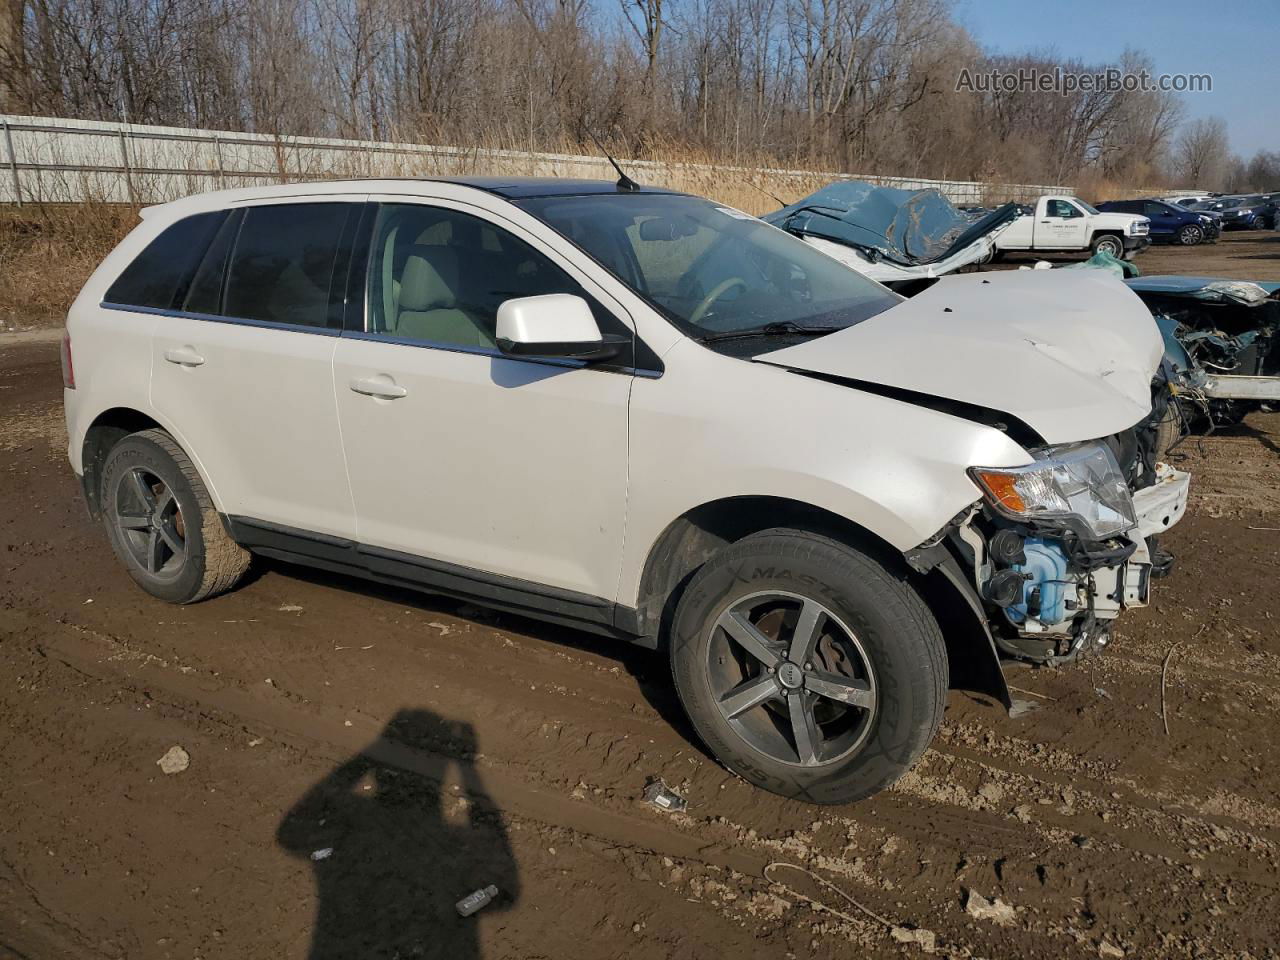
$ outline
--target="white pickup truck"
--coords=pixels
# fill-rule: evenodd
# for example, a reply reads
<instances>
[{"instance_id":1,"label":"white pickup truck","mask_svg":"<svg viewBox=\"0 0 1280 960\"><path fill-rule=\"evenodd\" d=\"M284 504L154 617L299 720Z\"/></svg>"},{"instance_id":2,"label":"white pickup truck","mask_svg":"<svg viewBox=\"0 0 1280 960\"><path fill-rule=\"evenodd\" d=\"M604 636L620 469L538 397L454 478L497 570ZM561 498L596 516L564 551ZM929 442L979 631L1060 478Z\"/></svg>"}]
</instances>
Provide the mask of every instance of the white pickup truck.
<instances>
[{"instance_id":1,"label":"white pickup truck","mask_svg":"<svg viewBox=\"0 0 1280 960\"><path fill-rule=\"evenodd\" d=\"M1105 251L1113 256L1129 259L1149 245L1149 219L1138 215L1100 212L1079 198L1068 196L1043 196L996 236L994 256L1013 251Z\"/></svg>"}]
</instances>

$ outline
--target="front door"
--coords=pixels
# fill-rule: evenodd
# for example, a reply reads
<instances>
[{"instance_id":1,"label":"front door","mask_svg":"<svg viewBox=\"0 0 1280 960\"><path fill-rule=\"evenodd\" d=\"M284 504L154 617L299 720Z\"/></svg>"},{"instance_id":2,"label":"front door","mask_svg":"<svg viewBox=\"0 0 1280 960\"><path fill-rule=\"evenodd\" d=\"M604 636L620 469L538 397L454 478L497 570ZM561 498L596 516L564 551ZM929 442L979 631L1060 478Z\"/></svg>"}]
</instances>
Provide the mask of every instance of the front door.
<instances>
[{"instance_id":1,"label":"front door","mask_svg":"<svg viewBox=\"0 0 1280 960\"><path fill-rule=\"evenodd\" d=\"M1051 199L1046 202L1045 216L1041 217L1035 228L1035 247L1046 249L1080 249L1086 245L1087 235L1086 218L1084 212L1069 201L1057 199Z\"/></svg>"},{"instance_id":2,"label":"front door","mask_svg":"<svg viewBox=\"0 0 1280 960\"><path fill-rule=\"evenodd\" d=\"M507 227L463 205L385 203L374 218L368 259L365 333L341 337L334 360L334 384L362 551L374 570L423 568L426 580L446 577L455 592L468 593L467 579L503 589L524 581L612 602L616 595L626 511L628 405L632 376L624 363L613 369L507 358L495 348L496 307L508 298L555 292L587 295L605 332L632 331L558 264Z\"/></svg>"}]
</instances>

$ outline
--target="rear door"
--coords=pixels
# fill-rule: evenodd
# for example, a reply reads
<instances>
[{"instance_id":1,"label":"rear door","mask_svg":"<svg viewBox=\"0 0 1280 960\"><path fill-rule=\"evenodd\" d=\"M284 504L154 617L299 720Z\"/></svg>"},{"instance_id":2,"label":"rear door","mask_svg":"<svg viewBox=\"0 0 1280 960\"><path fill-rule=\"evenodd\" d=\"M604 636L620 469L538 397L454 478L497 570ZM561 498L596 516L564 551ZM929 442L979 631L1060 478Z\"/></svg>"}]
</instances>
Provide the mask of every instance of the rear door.
<instances>
[{"instance_id":1,"label":"rear door","mask_svg":"<svg viewBox=\"0 0 1280 960\"><path fill-rule=\"evenodd\" d=\"M304 202L258 202L229 211L174 308L153 327L152 400L155 409L174 429L185 449L193 456L224 511L234 517L346 538L354 534L355 520L334 405L331 363L342 325L351 240L363 209L363 197L325 197Z\"/></svg>"},{"instance_id":2,"label":"rear door","mask_svg":"<svg viewBox=\"0 0 1280 960\"><path fill-rule=\"evenodd\" d=\"M448 584L450 591L516 602L523 589L562 600L584 617L583 603L608 617L616 594L626 513L628 403L633 375L630 356L609 367L506 357L494 344L496 309L506 299L549 292L586 296L604 332L633 334L629 317L584 275L513 222L461 202L440 201L381 203L372 228L366 289L351 293L351 303L367 301L367 330L342 336L334 364L334 382L364 561L377 573Z\"/></svg>"}]
</instances>

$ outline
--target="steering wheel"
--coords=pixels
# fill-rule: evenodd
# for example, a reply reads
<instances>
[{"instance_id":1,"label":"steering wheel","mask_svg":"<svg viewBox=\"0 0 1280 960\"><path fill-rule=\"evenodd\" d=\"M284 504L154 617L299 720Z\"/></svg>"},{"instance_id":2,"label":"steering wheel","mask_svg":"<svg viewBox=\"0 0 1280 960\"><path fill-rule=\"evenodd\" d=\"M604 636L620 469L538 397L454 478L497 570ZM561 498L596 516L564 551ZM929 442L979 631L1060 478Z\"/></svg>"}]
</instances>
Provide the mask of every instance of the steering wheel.
<instances>
[{"instance_id":1,"label":"steering wheel","mask_svg":"<svg viewBox=\"0 0 1280 960\"><path fill-rule=\"evenodd\" d=\"M689 324L698 325L714 302L735 286L741 286L747 288L747 282L741 277L735 276L726 279L715 286L710 292L698 305L689 318Z\"/></svg>"}]
</instances>

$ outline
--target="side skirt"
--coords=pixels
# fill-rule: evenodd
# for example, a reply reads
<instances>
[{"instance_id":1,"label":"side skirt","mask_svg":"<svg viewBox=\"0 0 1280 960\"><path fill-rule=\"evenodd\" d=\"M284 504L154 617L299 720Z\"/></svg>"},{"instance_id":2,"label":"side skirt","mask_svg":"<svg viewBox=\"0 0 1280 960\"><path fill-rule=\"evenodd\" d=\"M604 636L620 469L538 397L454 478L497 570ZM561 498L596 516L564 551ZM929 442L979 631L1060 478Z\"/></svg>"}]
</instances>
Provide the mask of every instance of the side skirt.
<instances>
[{"instance_id":1,"label":"side skirt","mask_svg":"<svg viewBox=\"0 0 1280 960\"><path fill-rule=\"evenodd\" d=\"M240 516L226 516L225 521L233 539L252 552L277 559L429 593L448 596L533 618L653 647L653 639L636 635L637 615L634 609L591 595L543 585L345 539Z\"/></svg>"}]
</instances>

